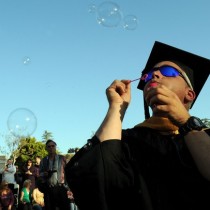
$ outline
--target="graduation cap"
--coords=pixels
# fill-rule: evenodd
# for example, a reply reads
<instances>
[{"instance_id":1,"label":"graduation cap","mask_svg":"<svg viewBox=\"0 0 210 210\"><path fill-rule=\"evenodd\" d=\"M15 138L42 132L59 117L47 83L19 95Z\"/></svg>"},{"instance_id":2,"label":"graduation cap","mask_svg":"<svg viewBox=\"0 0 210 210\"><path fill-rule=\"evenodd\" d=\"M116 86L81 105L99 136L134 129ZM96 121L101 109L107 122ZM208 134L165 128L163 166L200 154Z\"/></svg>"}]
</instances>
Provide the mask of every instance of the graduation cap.
<instances>
[{"instance_id":1,"label":"graduation cap","mask_svg":"<svg viewBox=\"0 0 210 210\"><path fill-rule=\"evenodd\" d=\"M156 41L155 42L151 52L149 58L143 71L142 72L142 76L149 72L154 66L156 64L162 61L171 61L175 63L185 72L191 83L194 91L196 94L194 101L191 106L191 109L196 100L208 77L210 73L210 60L183 50L176 48L160 42ZM138 89L143 90L143 89L145 85L145 81L141 79L137 87ZM149 114L148 108L145 103L145 115L147 119Z\"/></svg>"}]
</instances>

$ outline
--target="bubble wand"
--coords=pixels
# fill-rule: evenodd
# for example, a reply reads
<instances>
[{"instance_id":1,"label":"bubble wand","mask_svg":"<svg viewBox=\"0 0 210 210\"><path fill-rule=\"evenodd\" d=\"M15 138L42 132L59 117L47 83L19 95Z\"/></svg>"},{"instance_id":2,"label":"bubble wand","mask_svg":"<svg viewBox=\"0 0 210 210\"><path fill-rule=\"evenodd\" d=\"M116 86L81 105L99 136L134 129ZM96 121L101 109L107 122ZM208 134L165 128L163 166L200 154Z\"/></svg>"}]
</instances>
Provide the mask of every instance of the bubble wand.
<instances>
[{"instance_id":1,"label":"bubble wand","mask_svg":"<svg viewBox=\"0 0 210 210\"><path fill-rule=\"evenodd\" d=\"M130 81L130 83L141 79L141 77Z\"/></svg>"}]
</instances>

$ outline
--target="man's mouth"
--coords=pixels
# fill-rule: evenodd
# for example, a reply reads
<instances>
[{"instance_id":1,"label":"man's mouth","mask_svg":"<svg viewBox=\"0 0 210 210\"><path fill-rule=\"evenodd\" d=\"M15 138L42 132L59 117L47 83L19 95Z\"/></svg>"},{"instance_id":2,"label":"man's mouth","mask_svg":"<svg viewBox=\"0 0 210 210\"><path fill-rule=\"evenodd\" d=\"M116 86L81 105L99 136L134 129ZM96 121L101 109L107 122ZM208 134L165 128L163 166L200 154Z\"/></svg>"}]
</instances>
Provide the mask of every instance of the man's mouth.
<instances>
[{"instance_id":1,"label":"man's mouth","mask_svg":"<svg viewBox=\"0 0 210 210\"><path fill-rule=\"evenodd\" d=\"M156 82L151 82L149 85L149 87L155 87L159 84Z\"/></svg>"}]
</instances>

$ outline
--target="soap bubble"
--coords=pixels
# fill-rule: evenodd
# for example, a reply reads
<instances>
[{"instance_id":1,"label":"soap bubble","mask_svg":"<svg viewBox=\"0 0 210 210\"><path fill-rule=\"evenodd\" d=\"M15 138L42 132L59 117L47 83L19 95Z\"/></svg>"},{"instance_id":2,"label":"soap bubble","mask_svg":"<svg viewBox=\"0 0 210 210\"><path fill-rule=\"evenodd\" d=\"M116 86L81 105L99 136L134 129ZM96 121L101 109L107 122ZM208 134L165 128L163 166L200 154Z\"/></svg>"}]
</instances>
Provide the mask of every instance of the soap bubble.
<instances>
[{"instance_id":1,"label":"soap bubble","mask_svg":"<svg viewBox=\"0 0 210 210\"><path fill-rule=\"evenodd\" d=\"M26 108L18 108L14 110L10 113L10 114L7 121L7 125L10 132L16 137L29 136L35 132L37 125L37 121L36 117L32 111Z\"/></svg>"},{"instance_id":2,"label":"soap bubble","mask_svg":"<svg viewBox=\"0 0 210 210\"><path fill-rule=\"evenodd\" d=\"M124 29L129 30L135 30L137 28L138 22L137 17L134 15L128 15L124 17L123 20L123 25Z\"/></svg>"},{"instance_id":3,"label":"soap bubble","mask_svg":"<svg viewBox=\"0 0 210 210\"><path fill-rule=\"evenodd\" d=\"M103 2L98 6L97 13L97 22L101 25L105 26L106 27L117 27L121 21L122 17L122 15L119 6L115 3L107 1L108 2Z\"/></svg>"},{"instance_id":4,"label":"soap bubble","mask_svg":"<svg viewBox=\"0 0 210 210\"><path fill-rule=\"evenodd\" d=\"M23 58L23 63L24 65L28 65L31 61L31 59L30 58L26 56L26 57Z\"/></svg>"}]
</instances>

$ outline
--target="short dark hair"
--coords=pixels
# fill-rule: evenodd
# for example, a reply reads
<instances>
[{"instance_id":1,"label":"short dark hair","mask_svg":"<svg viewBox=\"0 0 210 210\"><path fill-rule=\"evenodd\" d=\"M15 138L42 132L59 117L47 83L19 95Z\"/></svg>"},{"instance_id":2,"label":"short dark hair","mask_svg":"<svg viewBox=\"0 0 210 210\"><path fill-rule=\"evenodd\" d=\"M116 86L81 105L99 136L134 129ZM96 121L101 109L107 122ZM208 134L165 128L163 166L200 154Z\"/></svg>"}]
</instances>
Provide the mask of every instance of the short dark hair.
<instances>
[{"instance_id":1,"label":"short dark hair","mask_svg":"<svg viewBox=\"0 0 210 210\"><path fill-rule=\"evenodd\" d=\"M32 159L30 158L25 162L29 163L27 162L32 162L33 163Z\"/></svg>"},{"instance_id":2,"label":"short dark hair","mask_svg":"<svg viewBox=\"0 0 210 210\"><path fill-rule=\"evenodd\" d=\"M56 142L51 139L49 139L46 141L46 145L47 145L51 142L52 142L56 145L57 145Z\"/></svg>"}]
</instances>

